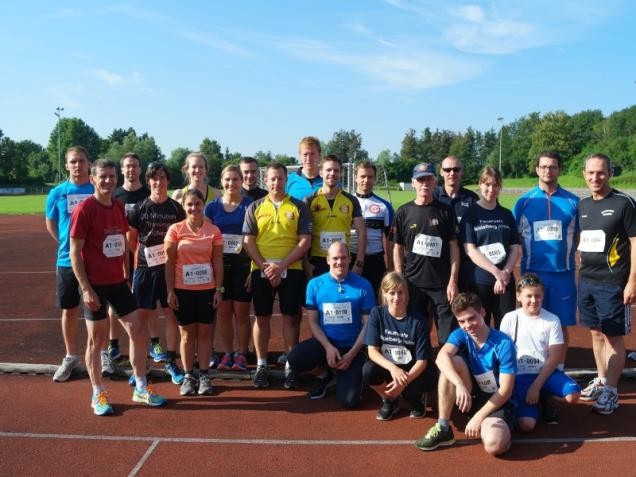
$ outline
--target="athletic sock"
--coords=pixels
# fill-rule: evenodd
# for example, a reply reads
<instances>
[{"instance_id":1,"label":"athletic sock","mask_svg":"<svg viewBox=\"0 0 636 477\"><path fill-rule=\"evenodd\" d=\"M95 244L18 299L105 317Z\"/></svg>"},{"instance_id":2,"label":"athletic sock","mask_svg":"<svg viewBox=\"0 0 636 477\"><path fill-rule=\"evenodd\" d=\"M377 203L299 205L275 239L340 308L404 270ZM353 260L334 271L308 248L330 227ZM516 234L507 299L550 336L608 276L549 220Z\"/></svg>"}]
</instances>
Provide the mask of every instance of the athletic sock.
<instances>
[{"instance_id":1,"label":"athletic sock","mask_svg":"<svg viewBox=\"0 0 636 477\"><path fill-rule=\"evenodd\" d=\"M450 424L448 420L443 418L438 418L438 422L444 431L448 430L450 426Z\"/></svg>"},{"instance_id":2,"label":"athletic sock","mask_svg":"<svg viewBox=\"0 0 636 477\"><path fill-rule=\"evenodd\" d=\"M136 387L139 390L141 390L147 386L147 384L146 377L144 376L140 377L135 375Z\"/></svg>"},{"instance_id":3,"label":"athletic sock","mask_svg":"<svg viewBox=\"0 0 636 477\"><path fill-rule=\"evenodd\" d=\"M74 359L79 358L79 355L75 354L66 354L66 359Z\"/></svg>"},{"instance_id":4,"label":"athletic sock","mask_svg":"<svg viewBox=\"0 0 636 477\"><path fill-rule=\"evenodd\" d=\"M599 377L600 382L602 385L606 385L607 378L605 377Z\"/></svg>"},{"instance_id":5,"label":"athletic sock","mask_svg":"<svg viewBox=\"0 0 636 477\"><path fill-rule=\"evenodd\" d=\"M267 367L267 358L257 358L257 366L263 366Z\"/></svg>"}]
</instances>

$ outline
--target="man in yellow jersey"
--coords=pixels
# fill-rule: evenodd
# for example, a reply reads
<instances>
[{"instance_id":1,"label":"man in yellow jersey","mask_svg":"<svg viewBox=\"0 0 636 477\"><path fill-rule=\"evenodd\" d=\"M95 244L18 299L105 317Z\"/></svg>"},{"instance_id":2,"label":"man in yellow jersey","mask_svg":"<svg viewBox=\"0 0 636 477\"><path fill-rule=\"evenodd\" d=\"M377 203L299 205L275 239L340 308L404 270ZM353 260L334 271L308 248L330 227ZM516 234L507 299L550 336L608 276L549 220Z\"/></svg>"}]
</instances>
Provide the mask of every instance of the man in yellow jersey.
<instances>
[{"instance_id":1,"label":"man in yellow jersey","mask_svg":"<svg viewBox=\"0 0 636 477\"><path fill-rule=\"evenodd\" d=\"M306 198L305 202L309 208L312 226L311 230L312 238L309 262L306 266L306 275L315 277L330 271L326 259L328 250L331 243L339 241L349 246L351 228L355 229L358 239L357 243L358 247L352 271L360 276L363 271L366 246L366 229L358 199L340 188L339 183L342 167L342 161L335 155L329 155L322 161L321 170L323 181L322 187Z\"/></svg>"},{"instance_id":2,"label":"man in yellow jersey","mask_svg":"<svg viewBox=\"0 0 636 477\"><path fill-rule=\"evenodd\" d=\"M256 319L254 323L253 336L257 357L257 367L254 379L254 386L260 388L269 386L267 363L267 356L270 331L270 321L273 310L274 295L278 293L280 309L283 321L283 336L287 353L298 342L299 312L303 302L305 282L302 266L302 258L307 252L311 244L310 217L306 204L286 194L287 169L283 164L271 163L266 168L266 184L269 191L268 195L251 203L246 213L243 229L244 239L244 248L252 260L251 282L253 295L253 302ZM287 367L285 371L285 388L289 389L297 387L297 376Z\"/></svg>"}]
</instances>

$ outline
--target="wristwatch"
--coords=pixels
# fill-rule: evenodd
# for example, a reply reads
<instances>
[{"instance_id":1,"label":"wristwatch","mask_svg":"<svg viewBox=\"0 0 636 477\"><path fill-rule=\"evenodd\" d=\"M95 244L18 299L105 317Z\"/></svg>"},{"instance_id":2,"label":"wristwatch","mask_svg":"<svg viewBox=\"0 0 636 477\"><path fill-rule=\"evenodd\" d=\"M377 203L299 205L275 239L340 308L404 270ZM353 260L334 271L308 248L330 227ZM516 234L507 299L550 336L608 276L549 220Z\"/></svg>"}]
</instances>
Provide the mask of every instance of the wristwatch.
<instances>
[{"instance_id":1,"label":"wristwatch","mask_svg":"<svg viewBox=\"0 0 636 477\"><path fill-rule=\"evenodd\" d=\"M225 288L222 286L216 288L216 292L223 293L225 292Z\"/></svg>"}]
</instances>

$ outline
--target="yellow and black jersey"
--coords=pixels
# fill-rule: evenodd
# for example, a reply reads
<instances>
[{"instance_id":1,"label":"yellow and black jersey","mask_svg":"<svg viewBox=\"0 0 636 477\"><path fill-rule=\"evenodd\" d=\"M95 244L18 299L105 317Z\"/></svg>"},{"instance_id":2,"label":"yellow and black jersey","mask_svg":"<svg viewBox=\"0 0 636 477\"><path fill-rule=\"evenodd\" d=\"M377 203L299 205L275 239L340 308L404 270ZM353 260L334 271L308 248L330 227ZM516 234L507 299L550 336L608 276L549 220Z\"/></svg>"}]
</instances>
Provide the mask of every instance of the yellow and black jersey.
<instances>
[{"instance_id":1,"label":"yellow and black jersey","mask_svg":"<svg viewBox=\"0 0 636 477\"><path fill-rule=\"evenodd\" d=\"M305 199L305 203L308 205L311 216L311 226L312 242L310 255L317 257L326 257L329 246L336 241L341 241L349 245L350 234L354 218L362 216L360 205L356 197L340 189L333 200L328 200L321 188Z\"/></svg>"},{"instance_id":2,"label":"yellow and black jersey","mask_svg":"<svg viewBox=\"0 0 636 477\"><path fill-rule=\"evenodd\" d=\"M281 260L291 253L298 243L300 235L310 235L310 215L306 205L301 201L287 195L278 206L267 196L251 203L247 209L243 226L243 234L256 236L255 242L258 249L263 258L269 261L276 260ZM300 259L287 268L302 270L302 263ZM253 271L258 268L253 261L251 267Z\"/></svg>"}]
</instances>

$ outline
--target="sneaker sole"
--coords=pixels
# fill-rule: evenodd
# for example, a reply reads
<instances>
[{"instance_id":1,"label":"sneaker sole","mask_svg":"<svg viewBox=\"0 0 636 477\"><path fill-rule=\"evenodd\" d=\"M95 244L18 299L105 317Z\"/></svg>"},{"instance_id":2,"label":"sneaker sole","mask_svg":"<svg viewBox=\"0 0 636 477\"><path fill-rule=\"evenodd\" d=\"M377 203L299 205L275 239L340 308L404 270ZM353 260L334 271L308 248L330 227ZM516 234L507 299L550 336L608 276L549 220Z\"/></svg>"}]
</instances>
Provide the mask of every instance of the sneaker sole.
<instances>
[{"instance_id":1,"label":"sneaker sole","mask_svg":"<svg viewBox=\"0 0 636 477\"><path fill-rule=\"evenodd\" d=\"M376 420L381 421L388 421L392 419L400 410L400 408L396 406L393 410L389 417L382 417L381 415L377 414L376 416Z\"/></svg>"},{"instance_id":2,"label":"sneaker sole","mask_svg":"<svg viewBox=\"0 0 636 477\"><path fill-rule=\"evenodd\" d=\"M600 394L596 396L580 396L580 401L587 402L593 402L597 400L600 395Z\"/></svg>"},{"instance_id":3,"label":"sneaker sole","mask_svg":"<svg viewBox=\"0 0 636 477\"><path fill-rule=\"evenodd\" d=\"M421 414L419 413L416 414L412 412L409 414L409 418L414 419L421 419L426 417L426 410L424 410Z\"/></svg>"},{"instance_id":4,"label":"sneaker sole","mask_svg":"<svg viewBox=\"0 0 636 477\"><path fill-rule=\"evenodd\" d=\"M613 414L619 407L618 403L613 409L609 410L604 409L593 406L592 408L592 412L593 412L600 415L609 415Z\"/></svg>"},{"instance_id":5,"label":"sneaker sole","mask_svg":"<svg viewBox=\"0 0 636 477\"><path fill-rule=\"evenodd\" d=\"M196 396L197 394L198 393L194 390L191 392L185 392L185 393L180 391L180 395L183 396Z\"/></svg>"},{"instance_id":6,"label":"sneaker sole","mask_svg":"<svg viewBox=\"0 0 636 477\"><path fill-rule=\"evenodd\" d=\"M143 403L151 407L160 407L166 404L167 402L168 401L164 401L160 403L158 403L148 402L146 399L137 397L134 394L132 400L135 402L139 403Z\"/></svg>"},{"instance_id":7,"label":"sneaker sole","mask_svg":"<svg viewBox=\"0 0 636 477\"><path fill-rule=\"evenodd\" d=\"M112 408L110 408L102 412L98 412L97 410L93 408L94 415L99 416L106 416L114 414Z\"/></svg>"},{"instance_id":8,"label":"sneaker sole","mask_svg":"<svg viewBox=\"0 0 636 477\"><path fill-rule=\"evenodd\" d=\"M213 390L211 387L210 389L203 392L199 391L198 394L198 395L203 396L209 396L213 395Z\"/></svg>"},{"instance_id":9,"label":"sneaker sole","mask_svg":"<svg viewBox=\"0 0 636 477\"><path fill-rule=\"evenodd\" d=\"M58 382L59 383L68 381L71 377L73 373L73 371L79 366L79 362L78 364L74 366L68 374L69 375L64 374L59 376L54 375L52 379L54 382Z\"/></svg>"},{"instance_id":10,"label":"sneaker sole","mask_svg":"<svg viewBox=\"0 0 636 477\"><path fill-rule=\"evenodd\" d=\"M416 448L422 451L431 451L443 446L450 446L454 444L455 444L456 440L454 438L451 440L443 441L438 443L434 446L430 447L424 447L418 446L416 443L415 446Z\"/></svg>"}]
</instances>

